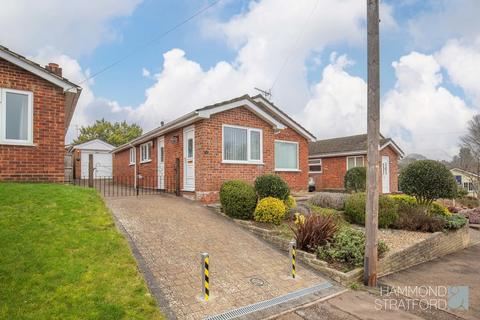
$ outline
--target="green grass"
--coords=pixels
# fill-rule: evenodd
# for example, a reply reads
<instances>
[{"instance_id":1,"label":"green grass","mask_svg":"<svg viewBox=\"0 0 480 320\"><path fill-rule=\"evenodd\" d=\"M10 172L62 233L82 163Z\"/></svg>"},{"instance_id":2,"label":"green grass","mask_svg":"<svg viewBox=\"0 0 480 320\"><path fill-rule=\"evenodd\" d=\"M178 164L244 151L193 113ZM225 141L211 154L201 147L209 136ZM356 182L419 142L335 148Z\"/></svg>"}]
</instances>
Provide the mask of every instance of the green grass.
<instances>
[{"instance_id":1,"label":"green grass","mask_svg":"<svg viewBox=\"0 0 480 320\"><path fill-rule=\"evenodd\" d=\"M100 197L95 190L61 185L0 183L0 319L163 319L138 270L126 241L116 229L111 216Z\"/></svg>"}]
</instances>

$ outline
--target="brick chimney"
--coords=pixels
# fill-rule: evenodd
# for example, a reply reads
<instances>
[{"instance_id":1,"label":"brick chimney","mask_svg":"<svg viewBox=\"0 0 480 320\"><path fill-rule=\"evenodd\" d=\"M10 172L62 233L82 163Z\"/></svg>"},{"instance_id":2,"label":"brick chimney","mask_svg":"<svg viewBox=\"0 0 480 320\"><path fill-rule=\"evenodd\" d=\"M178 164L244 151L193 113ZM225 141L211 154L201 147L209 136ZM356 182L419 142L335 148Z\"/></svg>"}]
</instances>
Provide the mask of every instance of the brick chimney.
<instances>
[{"instance_id":1,"label":"brick chimney","mask_svg":"<svg viewBox=\"0 0 480 320\"><path fill-rule=\"evenodd\" d=\"M58 64L54 63L50 63L44 67L46 68L46 69L55 74L61 77L62 77L62 68L60 68Z\"/></svg>"}]
</instances>

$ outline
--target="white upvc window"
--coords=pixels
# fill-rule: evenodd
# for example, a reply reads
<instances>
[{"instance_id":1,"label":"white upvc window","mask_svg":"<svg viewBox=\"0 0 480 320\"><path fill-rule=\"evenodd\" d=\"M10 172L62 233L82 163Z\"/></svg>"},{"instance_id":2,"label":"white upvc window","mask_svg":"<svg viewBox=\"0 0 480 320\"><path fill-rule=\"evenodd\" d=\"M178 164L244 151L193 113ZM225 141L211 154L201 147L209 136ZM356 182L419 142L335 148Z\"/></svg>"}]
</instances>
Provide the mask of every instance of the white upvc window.
<instances>
[{"instance_id":1,"label":"white upvc window","mask_svg":"<svg viewBox=\"0 0 480 320\"><path fill-rule=\"evenodd\" d=\"M299 171L299 146L298 142L287 141L279 140L275 140L275 151L274 149L275 157L275 171Z\"/></svg>"},{"instance_id":2,"label":"white upvc window","mask_svg":"<svg viewBox=\"0 0 480 320\"><path fill-rule=\"evenodd\" d=\"M131 147L130 150L130 165L132 165L136 164L136 147Z\"/></svg>"},{"instance_id":3,"label":"white upvc window","mask_svg":"<svg viewBox=\"0 0 480 320\"><path fill-rule=\"evenodd\" d=\"M309 159L309 172L312 173L322 173L322 159Z\"/></svg>"},{"instance_id":4,"label":"white upvc window","mask_svg":"<svg viewBox=\"0 0 480 320\"><path fill-rule=\"evenodd\" d=\"M0 91L0 144L27 145L33 145L33 94L32 92L9 89L2 89Z\"/></svg>"},{"instance_id":5,"label":"white upvc window","mask_svg":"<svg viewBox=\"0 0 480 320\"><path fill-rule=\"evenodd\" d=\"M464 189L465 189L470 192L475 191L475 187L473 183L471 182L464 182Z\"/></svg>"},{"instance_id":6,"label":"white upvc window","mask_svg":"<svg viewBox=\"0 0 480 320\"><path fill-rule=\"evenodd\" d=\"M229 125L222 125L222 160L224 163L263 164L263 131L260 129Z\"/></svg>"},{"instance_id":7,"label":"white upvc window","mask_svg":"<svg viewBox=\"0 0 480 320\"><path fill-rule=\"evenodd\" d=\"M140 145L141 159L140 163L150 162L151 160L151 155L152 143L151 141Z\"/></svg>"},{"instance_id":8,"label":"white upvc window","mask_svg":"<svg viewBox=\"0 0 480 320\"><path fill-rule=\"evenodd\" d=\"M363 167L365 166L364 161L364 156L350 156L352 157L347 157L347 171L352 168L357 167Z\"/></svg>"}]
</instances>

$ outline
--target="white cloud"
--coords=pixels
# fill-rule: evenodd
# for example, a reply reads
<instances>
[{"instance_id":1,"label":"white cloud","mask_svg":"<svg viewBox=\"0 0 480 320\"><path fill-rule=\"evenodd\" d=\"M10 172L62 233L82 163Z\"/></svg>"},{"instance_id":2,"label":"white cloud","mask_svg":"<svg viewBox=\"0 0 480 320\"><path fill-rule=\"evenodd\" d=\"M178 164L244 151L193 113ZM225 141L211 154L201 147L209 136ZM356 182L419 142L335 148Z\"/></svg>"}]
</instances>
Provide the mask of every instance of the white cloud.
<instances>
[{"instance_id":1,"label":"white cloud","mask_svg":"<svg viewBox=\"0 0 480 320\"><path fill-rule=\"evenodd\" d=\"M449 41L440 51L436 56L436 57L439 62L446 70L451 81L462 88L468 96L470 96L477 106L480 106L480 83L479 79L480 71L480 37L473 42L454 40Z\"/></svg>"},{"instance_id":2,"label":"white cloud","mask_svg":"<svg viewBox=\"0 0 480 320\"><path fill-rule=\"evenodd\" d=\"M327 45L341 44L363 45L366 33L364 28L365 24L366 2L355 0L327 0L321 1L313 0L292 2L287 0L266 0L258 2L251 1L248 10L223 23L212 21L206 26L206 33L223 37L238 53L233 64L237 70L245 75L248 81L263 89L269 89L272 85L287 57L291 57L280 75L273 91L273 101L280 103L288 112L297 112L307 103L310 94L305 62L311 56L323 51ZM382 4L382 20L387 28L395 24L392 15L392 8Z\"/></svg>"},{"instance_id":3,"label":"white cloud","mask_svg":"<svg viewBox=\"0 0 480 320\"><path fill-rule=\"evenodd\" d=\"M91 1L73 0L69 1L59 0L45 0L39 1L21 0L2 1L0 13L0 37L2 44L9 47L13 50L29 54L35 54L37 50L46 47L53 47L61 52L69 54L82 54L91 52L99 43L105 40L112 40L120 37L113 28L109 27L109 22L115 18L130 15L141 0L99 0Z\"/></svg>"},{"instance_id":4,"label":"white cloud","mask_svg":"<svg viewBox=\"0 0 480 320\"><path fill-rule=\"evenodd\" d=\"M312 87L312 95L305 108L298 116L299 121L315 134L319 139L323 139L352 134L360 134L366 132L366 94L367 86L364 80L358 77L352 76L345 71L345 68L354 63L344 55L338 57L332 53L330 61L331 63L324 68L320 82Z\"/></svg>"},{"instance_id":5,"label":"white cloud","mask_svg":"<svg viewBox=\"0 0 480 320\"><path fill-rule=\"evenodd\" d=\"M400 142L408 152L414 152L421 153L434 158L447 158L454 155L458 150L458 135L465 130L467 121L473 116L474 112L462 99L454 95L442 85L441 66L432 55L428 55L412 52L393 64L397 80L395 88L387 93L383 102L382 113L382 131Z\"/></svg>"},{"instance_id":6,"label":"white cloud","mask_svg":"<svg viewBox=\"0 0 480 320\"><path fill-rule=\"evenodd\" d=\"M142 68L142 76L144 77L148 77L146 78L150 77L151 73L148 69L144 68Z\"/></svg>"},{"instance_id":7,"label":"white cloud","mask_svg":"<svg viewBox=\"0 0 480 320\"><path fill-rule=\"evenodd\" d=\"M88 125L99 119L104 118L115 121L122 121L128 118L128 114L133 110L129 107L121 107L117 102L95 96L92 90L93 80L82 83L82 91L69 129L66 136L66 141L69 142L76 136L76 126ZM38 52L37 56L29 57L34 61L45 65L49 62L57 62L62 68L63 76L75 83L83 82L90 74L90 70L83 70L77 60L67 55L63 54L52 48L44 48Z\"/></svg>"},{"instance_id":8,"label":"white cloud","mask_svg":"<svg viewBox=\"0 0 480 320\"><path fill-rule=\"evenodd\" d=\"M443 46L446 41L453 38L463 38L469 41L478 37L480 28L480 19L477 18L480 11L480 1L476 0L430 0L429 4L432 10L421 12L408 23L408 29L413 38L415 44L418 48L425 49L431 49L439 46Z\"/></svg>"}]
</instances>

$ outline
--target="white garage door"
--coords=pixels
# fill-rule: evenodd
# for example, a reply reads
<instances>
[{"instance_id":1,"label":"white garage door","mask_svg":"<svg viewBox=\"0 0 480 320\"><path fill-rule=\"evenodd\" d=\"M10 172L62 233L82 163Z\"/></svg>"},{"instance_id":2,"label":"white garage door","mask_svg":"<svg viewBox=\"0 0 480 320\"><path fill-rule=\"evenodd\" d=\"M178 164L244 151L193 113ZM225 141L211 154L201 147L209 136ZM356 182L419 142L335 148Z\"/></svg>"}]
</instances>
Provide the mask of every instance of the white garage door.
<instances>
[{"instance_id":1,"label":"white garage door","mask_svg":"<svg viewBox=\"0 0 480 320\"><path fill-rule=\"evenodd\" d=\"M81 156L81 174L83 179L88 179L88 170L89 154L93 153L94 178L112 178L112 156L110 153L98 152L95 153L86 151L82 151Z\"/></svg>"}]
</instances>

